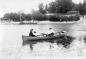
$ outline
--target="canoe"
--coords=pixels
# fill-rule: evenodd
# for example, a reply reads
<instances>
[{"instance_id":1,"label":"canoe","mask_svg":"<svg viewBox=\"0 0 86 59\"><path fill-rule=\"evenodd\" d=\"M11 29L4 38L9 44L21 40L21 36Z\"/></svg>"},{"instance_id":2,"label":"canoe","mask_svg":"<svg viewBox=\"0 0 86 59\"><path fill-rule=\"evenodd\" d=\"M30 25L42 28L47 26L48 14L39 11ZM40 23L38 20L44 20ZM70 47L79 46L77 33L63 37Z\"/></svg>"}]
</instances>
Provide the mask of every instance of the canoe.
<instances>
[{"instance_id":1,"label":"canoe","mask_svg":"<svg viewBox=\"0 0 86 59\"><path fill-rule=\"evenodd\" d=\"M29 23L21 22L18 24L37 24L36 22L32 23L34 22L27 22Z\"/></svg>"},{"instance_id":2,"label":"canoe","mask_svg":"<svg viewBox=\"0 0 86 59\"><path fill-rule=\"evenodd\" d=\"M59 35L55 36L50 36L52 37L47 36L46 38L46 36L42 37L44 36L38 37L31 37L22 35L22 40L25 41L44 41L57 39L59 38Z\"/></svg>"}]
</instances>

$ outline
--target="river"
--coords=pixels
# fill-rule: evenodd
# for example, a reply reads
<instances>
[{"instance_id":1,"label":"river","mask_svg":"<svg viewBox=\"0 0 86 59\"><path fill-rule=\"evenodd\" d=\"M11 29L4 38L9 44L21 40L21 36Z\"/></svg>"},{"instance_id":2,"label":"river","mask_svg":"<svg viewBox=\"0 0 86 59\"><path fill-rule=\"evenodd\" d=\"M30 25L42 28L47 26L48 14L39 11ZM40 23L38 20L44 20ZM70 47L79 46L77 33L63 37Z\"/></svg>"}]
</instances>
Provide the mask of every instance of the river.
<instances>
[{"instance_id":1,"label":"river","mask_svg":"<svg viewBox=\"0 0 86 59\"><path fill-rule=\"evenodd\" d=\"M58 59L56 58L63 59L80 59L85 58L86 48L85 50L86 46L85 48L85 43L83 43L83 39L81 43L78 39L81 37L85 37L86 31L85 33L86 27L85 29L86 25L76 25L72 23L47 23L49 24L44 24L28 25L0 25L0 59ZM30 51L30 49L28 45L24 46L22 46L22 35L29 35L29 31L32 27L36 32L37 30L38 34L42 33L46 33L50 27L53 28L54 31L56 32L63 31L67 31L68 33L69 34L75 37L76 37L77 41L76 39L71 46L73 48L67 49L66 49L61 46L59 47L55 44L51 44L53 45L53 49L49 49L49 47L50 43L46 42L40 43L35 44L34 46L34 50L32 51Z\"/></svg>"}]
</instances>

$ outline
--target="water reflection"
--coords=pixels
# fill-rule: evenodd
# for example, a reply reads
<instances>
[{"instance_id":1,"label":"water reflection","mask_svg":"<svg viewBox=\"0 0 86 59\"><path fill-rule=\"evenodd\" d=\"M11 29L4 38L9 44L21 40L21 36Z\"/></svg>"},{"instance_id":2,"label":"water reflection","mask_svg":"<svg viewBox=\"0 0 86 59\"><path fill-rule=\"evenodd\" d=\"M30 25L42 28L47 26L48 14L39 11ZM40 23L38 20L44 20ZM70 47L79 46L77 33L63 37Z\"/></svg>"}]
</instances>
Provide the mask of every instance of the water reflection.
<instances>
[{"instance_id":1,"label":"water reflection","mask_svg":"<svg viewBox=\"0 0 86 59\"><path fill-rule=\"evenodd\" d=\"M70 44L72 43L75 38L71 36L65 35L59 35L54 37L52 36L45 39L45 36L44 38L42 36L41 38L42 38L44 39L40 39L39 40L40 37L38 37L38 39L33 39L31 41L30 38L26 39L28 38L24 38L24 36L22 36L23 42L23 46L29 44L31 51L33 50L33 45L37 43L47 42L50 43L50 49L53 47L52 44L55 43L58 45L61 45L65 48L69 48ZM35 37L34 36L34 38L35 38Z\"/></svg>"}]
</instances>

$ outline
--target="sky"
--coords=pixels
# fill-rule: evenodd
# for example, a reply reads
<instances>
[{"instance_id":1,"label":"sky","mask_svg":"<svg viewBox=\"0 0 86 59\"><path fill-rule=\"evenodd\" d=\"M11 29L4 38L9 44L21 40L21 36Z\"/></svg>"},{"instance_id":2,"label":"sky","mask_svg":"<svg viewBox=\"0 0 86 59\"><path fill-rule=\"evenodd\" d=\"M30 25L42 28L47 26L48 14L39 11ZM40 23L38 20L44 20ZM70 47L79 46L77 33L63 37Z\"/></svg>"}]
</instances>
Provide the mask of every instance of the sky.
<instances>
[{"instance_id":1,"label":"sky","mask_svg":"<svg viewBox=\"0 0 86 59\"><path fill-rule=\"evenodd\" d=\"M77 4L82 3L83 3L84 0L72 0L73 2Z\"/></svg>"},{"instance_id":2,"label":"sky","mask_svg":"<svg viewBox=\"0 0 86 59\"><path fill-rule=\"evenodd\" d=\"M38 10L38 7L39 3L44 2L42 3L47 4L55 0L0 0L0 17L4 17L2 16L6 13L14 12L18 12L21 11L25 13L31 13L31 11L32 9L37 10ZM79 2L83 2L83 0L73 0L74 3L78 4Z\"/></svg>"}]
</instances>

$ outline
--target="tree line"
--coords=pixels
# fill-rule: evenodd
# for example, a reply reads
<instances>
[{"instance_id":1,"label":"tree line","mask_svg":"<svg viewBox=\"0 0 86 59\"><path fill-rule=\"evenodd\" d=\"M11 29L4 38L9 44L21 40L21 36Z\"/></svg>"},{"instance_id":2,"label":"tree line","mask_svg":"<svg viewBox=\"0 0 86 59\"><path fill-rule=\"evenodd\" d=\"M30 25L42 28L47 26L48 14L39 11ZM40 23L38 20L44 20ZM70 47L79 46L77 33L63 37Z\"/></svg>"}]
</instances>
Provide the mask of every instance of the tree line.
<instances>
[{"instance_id":1,"label":"tree line","mask_svg":"<svg viewBox=\"0 0 86 59\"><path fill-rule=\"evenodd\" d=\"M65 16L59 16L59 14L62 15L67 14L68 11L79 11L80 15L85 15L86 13L86 2L82 3L84 4L78 3L80 4L75 4L71 1L73 0L56 0L50 3L45 5L42 3L40 3L38 7L40 9L38 11L34 11L36 10L32 11L32 14L18 13L7 13L1 18L2 20L13 21L22 21L20 20L25 21L23 20L29 21L33 19L39 21L43 21L41 20L45 21L43 20L57 21L75 21L79 20L79 16L73 16L69 17ZM47 14L55 14L53 15L45 15Z\"/></svg>"}]
</instances>

